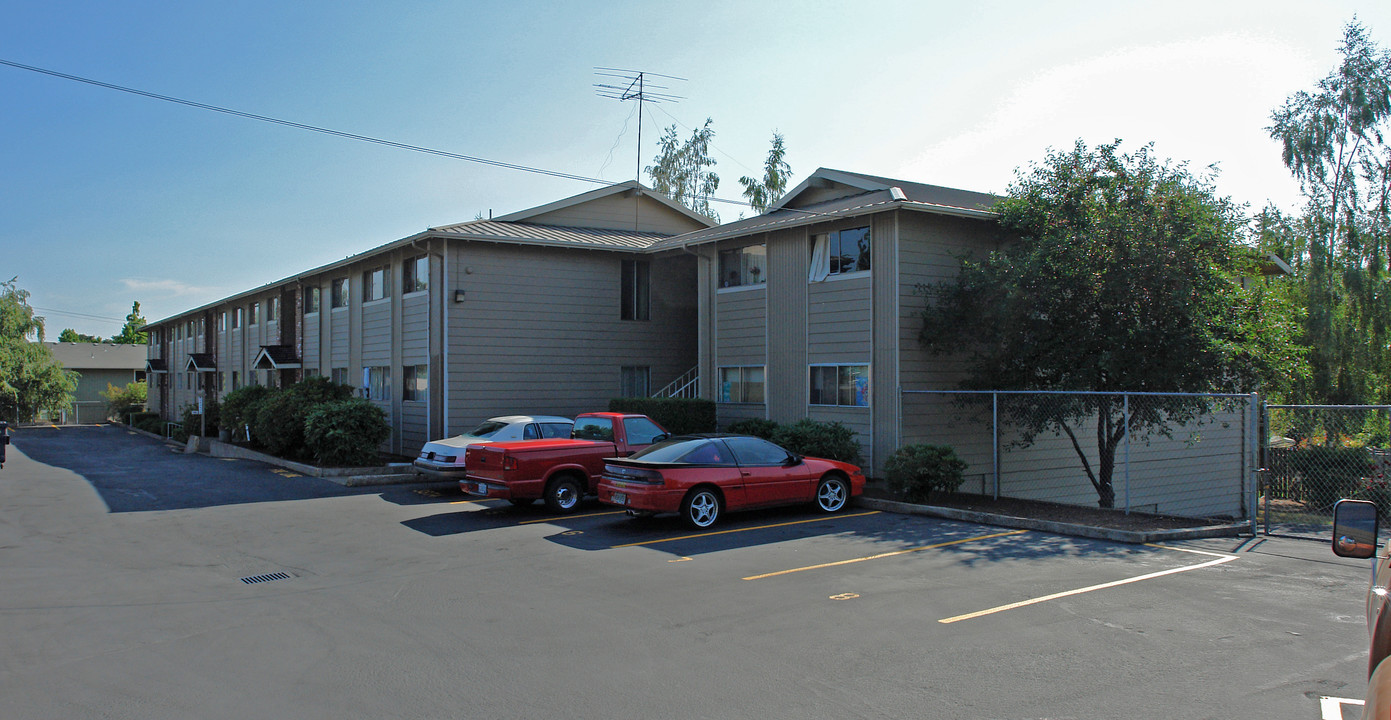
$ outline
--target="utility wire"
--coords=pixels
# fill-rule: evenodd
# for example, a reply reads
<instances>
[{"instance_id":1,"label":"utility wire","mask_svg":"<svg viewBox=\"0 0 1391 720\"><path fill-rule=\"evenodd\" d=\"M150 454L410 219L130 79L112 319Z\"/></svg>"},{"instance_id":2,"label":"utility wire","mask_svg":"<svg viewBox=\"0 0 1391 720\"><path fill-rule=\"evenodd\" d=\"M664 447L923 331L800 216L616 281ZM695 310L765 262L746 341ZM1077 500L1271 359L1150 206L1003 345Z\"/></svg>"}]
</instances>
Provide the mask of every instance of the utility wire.
<instances>
[{"instance_id":1,"label":"utility wire","mask_svg":"<svg viewBox=\"0 0 1391 720\"><path fill-rule=\"evenodd\" d=\"M42 312L88 319L113 321L118 322L124 322L126 318L117 318L74 312L30 306L34 310Z\"/></svg>"},{"instance_id":2,"label":"utility wire","mask_svg":"<svg viewBox=\"0 0 1391 720\"><path fill-rule=\"evenodd\" d=\"M488 165L566 179L605 185L612 183L605 180L460 154L315 126L154 93L19 63L0 58L0 64L20 69L154 99L250 119L381 145Z\"/></svg>"}]
</instances>

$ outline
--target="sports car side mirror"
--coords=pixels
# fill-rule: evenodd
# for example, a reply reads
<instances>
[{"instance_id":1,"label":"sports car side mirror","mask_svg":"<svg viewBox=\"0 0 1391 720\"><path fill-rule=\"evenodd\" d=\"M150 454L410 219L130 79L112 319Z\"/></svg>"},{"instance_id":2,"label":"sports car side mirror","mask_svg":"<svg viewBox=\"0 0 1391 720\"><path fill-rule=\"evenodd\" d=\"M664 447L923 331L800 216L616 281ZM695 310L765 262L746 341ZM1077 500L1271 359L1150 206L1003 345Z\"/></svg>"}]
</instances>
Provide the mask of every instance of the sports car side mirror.
<instances>
[{"instance_id":1,"label":"sports car side mirror","mask_svg":"<svg viewBox=\"0 0 1391 720\"><path fill-rule=\"evenodd\" d=\"M1370 501L1344 499L1337 502L1334 507L1334 519L1332 535L1332 549L1337 556L1363 559L1373 557L1376 553L1378 537L1378 510L1376 505Z\"/></svg>"},{"instance_id":2,"label":"sports car side mirror","mask_svg":"<svg viewBox=\"0 0 1391 720\"><path fill-rule=\"evenodd\" d=\"M792 467L802 463L802 457L794 453L790 453L783 463L784 467Z\"/></svg>"}]
</instances>

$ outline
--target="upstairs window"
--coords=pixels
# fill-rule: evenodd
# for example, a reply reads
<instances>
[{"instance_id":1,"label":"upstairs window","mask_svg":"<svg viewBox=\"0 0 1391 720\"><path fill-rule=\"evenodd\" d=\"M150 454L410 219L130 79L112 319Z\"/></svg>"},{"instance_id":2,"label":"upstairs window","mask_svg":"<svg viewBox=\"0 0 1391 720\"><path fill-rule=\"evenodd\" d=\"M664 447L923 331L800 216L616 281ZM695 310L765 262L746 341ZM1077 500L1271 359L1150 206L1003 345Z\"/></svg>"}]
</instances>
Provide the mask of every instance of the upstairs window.
<instances>
[{"instance_id":1,"label":"upstairs window","mask_svg":"<svg viewBox=\"0 0 1391 720\"><path fill-rule=\"evenodd\" d=\"M331 303L333 308L340 308L347 307L349 300L349 279L345 277L334 279L332 284Z\"/></svg>"},{"instance_id":2,"label":"upstairs window","mask_svg":"<svg viewBox=\"0 0 1391 720\"><path fill-rule=\"evenodd\" d=\"M388 296L389 292L388 280L389 276L387 267L383 266L363 272L363 301L367 302L382 299Z\"/></svg>"},{"instance_id":3,"label":"upstairs window","mask_svg":"<svg viewBox=\"0 0 1391 720\"><path fill-rule=\"evenodd\" d=\"M267 322L278 322L280 315L280 299L277 297L273 297L268 300L267 307Z\"/></svg>"},{"instance_id":4,"label":"upstairs window","mask_svg":"<svg viewBox=\"0 0 1391 720\"><path fill-rule=\"evenodd\" d=\"M871 243L870 228L866 226L813 235L813 246L809 280L814 282L827 279L827 277L857 272L865 272L871 270Z\"/></svg>"},{"instance_id":5,"label":"upstairs window","mask_svg":"<svg viewBox=\"0 0 1391 720\"><path fill-rule=\"evenodd\" d=\"M720 288L758 285L767 283L767 254L766 245L760 244L720 251L719 258Z\"/></svg>"},{"instance_id":6,"label":"upstairs window","mask_svg":"<svg viewBox=\"0 0 1391 720\"><path fill-rule=\"evenodd\" d=\"M641 260L623 260L621 269L620 316L622 320L650 320L650 262Z\"/></svg>"},{"instance_id":7,"label":"upstairs window","mask_svg":"<svg viewBox=\"0 0 1391 720\"><path fill-rule=\"evenodd\" d=\"M235 307L232 313L232 328L235 330L240 328L242 324L243 312L243 308L239 307Z\"/></svg>"},{"instance_id":8,"label":"upstairs window","mask_svg":"<svg viewBox=\"0 0 1391 720\"><path fill-rule=\"evenodd\" d=\"M316 286L306 288L304 292L304 310L305 314L310 314L319 312L320 308L320 288Z\"/></svg>"},{"instance_id":9,"label":"upstairs window","mask_svg":"<svg viewBox=\"0 0 1391 720\"><path fill-rule=\"evenodd\" d=\"M224 311L220 311L217 316L217 328L219 333L224 333L227 329L227 313Z\"/></svg>"},{"instance_id":10,"label":"upstairs window","mask_svg":"<svg viewBox=\"0 0 1391 720\"><path fill-rule=\"evenodd\" d=\"M405 294L427 290L429 286L429 264L427 255L423 255L407 259L403 265L403 283L402 292Z\"/></svg>"},{"instance_id":11,"label":"upstairs window","mask_svg":"<svg viewBox=\"0 0 1391 720\"><path fill-rule=\"evenodd\" d=\"M260 315L260 302L254 302L250 304L248 325L254 326L259 323Z\"/></svg>"}]
</instances>

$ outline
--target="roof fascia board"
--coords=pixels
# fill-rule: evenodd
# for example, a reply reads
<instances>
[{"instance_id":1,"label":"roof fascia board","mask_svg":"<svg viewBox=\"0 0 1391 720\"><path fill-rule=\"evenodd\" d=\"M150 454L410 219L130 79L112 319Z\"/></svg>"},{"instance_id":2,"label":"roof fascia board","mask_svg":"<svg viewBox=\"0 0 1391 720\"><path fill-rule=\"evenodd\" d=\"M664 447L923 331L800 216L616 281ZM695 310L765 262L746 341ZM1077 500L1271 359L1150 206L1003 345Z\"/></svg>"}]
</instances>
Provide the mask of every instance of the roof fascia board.
<instances>
[{"instance_id":1,"label":"roof fascia board","mask_svg":"<svg viewBox=\"0 0 1391 720\"><path fill-rule=\"evenodd\" d=\"M626 181L539 206L497 217L491 220L506 222L519 222L553 212L576 206L611 195L632 191L636 191L641 196L648 197L679 213L708 227L717 225L713 220L682 205L636 181Z\"/></svg>"},{"instance_id":2,"label":"roof fascia board","mask_svg":"<svg viewBox=\"0 0 1391 720\"><path fill-rule=\"evenodd\" d=\"M823 213L779 222L773 225L762 225L739 229L707 236L700 239L660 248L656 248L651 252L658 252L674 248L682 248L711 243L736 237L757 235L787 228L800 227L847 218L851 218L899 209L972 219L991 220L998 218L999 214L994 212L909 201L888 201L832 213Z\"/></svg>"},{"instance_id":3,"label":"roof fascia board","mask_svg":"<svg viewBox=\"0 0 1391 720\"><path fill-rule=\"evenodd\" d=\"M772 212L784 208L788 202L807 189L817 185L818 181L827 180L853 187L866 191L887 190L891 186L881 183L871 182L862 177L822 167L816 170L791 191L785 194L765 212Z\"/></svg>"}]
</instances>

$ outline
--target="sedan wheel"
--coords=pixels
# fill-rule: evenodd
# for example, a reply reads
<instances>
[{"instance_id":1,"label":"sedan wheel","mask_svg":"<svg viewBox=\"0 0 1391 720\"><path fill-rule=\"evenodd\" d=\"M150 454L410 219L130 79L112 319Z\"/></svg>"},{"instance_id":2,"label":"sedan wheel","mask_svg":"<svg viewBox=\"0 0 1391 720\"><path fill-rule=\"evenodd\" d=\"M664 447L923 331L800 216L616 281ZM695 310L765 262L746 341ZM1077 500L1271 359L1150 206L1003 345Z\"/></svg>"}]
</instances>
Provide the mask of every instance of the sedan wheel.
<instances>
[{"instance_id":1,"label":"sedan wheel","mask_svg":"<svg viewBox=\"0 0 1391 720\"><path fill-rule=\"evenodd\" d=\"M837 512L845 506L849 497L849 489L845 480L838 476L829 476L822 479L817 487L816 502L819 508L825 512Z\"/></svg>"},{"instance_id":2,"label":"sedan wheel","mask_svg":"<svg viewBox=\"0 0 1391 720\"><path fill-rule=\"evenodd\" d=\"M578 506L583 494L583 489L576 477L565 475L553 480L548 484L545 496L545 504L552 512L563 513L573 512Z\"/></svg>"},{"instance_id":3,"label":"sedan wheel","mask_svg":"<svg viewBox=\"0 0 1391 720\"><path fill-rule=\"evenodd\" d=\"M684 522L691 527L698 529L708 528L715 523L719 516L721 509L720 497L713 491L708 489L701 489L688 494L683 501L681 512Z\"/></svg>"}]
</instances>

